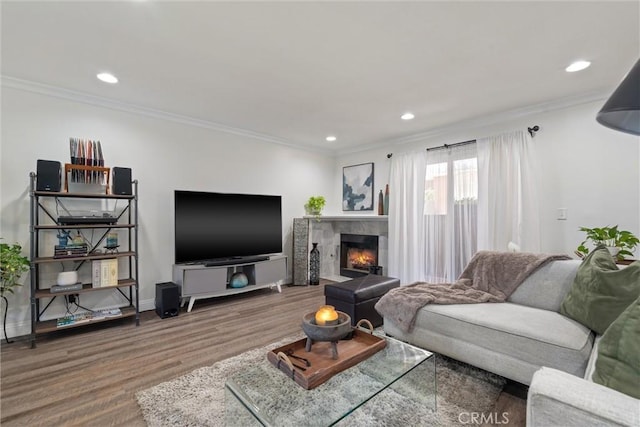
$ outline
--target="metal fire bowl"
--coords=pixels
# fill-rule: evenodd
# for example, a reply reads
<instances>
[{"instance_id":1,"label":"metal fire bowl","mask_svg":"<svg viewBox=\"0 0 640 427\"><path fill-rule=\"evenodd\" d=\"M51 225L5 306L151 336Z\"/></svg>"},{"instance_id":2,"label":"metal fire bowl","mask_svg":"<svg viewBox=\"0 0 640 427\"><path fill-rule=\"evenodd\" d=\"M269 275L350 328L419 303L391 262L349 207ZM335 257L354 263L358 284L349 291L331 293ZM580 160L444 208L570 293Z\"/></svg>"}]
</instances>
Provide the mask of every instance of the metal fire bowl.
<instances>
[{"instance_id":1,"label":"metal fire bowl","mask_svg":"<svg viewBox=\"0 0 640 427\"><path fill-rule=\"evenodd\" d=\"M349 334L352 330L351 323L351 319L349 315L341 311L337 311L338 315L338 324L334 325L321 326L315 323L315 312L309 313L303 316L302 328L306 335L314 341L327 341L334 342L339 340Z\"/></svg>"}]
</instances>

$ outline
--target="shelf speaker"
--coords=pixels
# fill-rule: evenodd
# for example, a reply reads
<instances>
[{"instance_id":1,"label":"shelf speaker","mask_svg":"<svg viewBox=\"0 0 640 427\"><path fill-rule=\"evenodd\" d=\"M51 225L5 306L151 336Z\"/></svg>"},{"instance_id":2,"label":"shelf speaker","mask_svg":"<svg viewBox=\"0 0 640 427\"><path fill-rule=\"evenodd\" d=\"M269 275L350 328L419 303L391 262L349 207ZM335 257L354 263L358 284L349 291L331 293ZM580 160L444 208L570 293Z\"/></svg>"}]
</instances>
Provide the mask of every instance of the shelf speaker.
<instances>
[{"instance_id":1,"label":"shelf speaker","mask_svg":"<svg viewBox=\"0 0 640 427\"><path fill-rule=\"evenodd\" d=\"M112 194L117 195L132 195L132 185L131 168L113 167L112 172Z\"/></svg>"},{"instance_id":2,"label":"shelf speaker","mask_svg":"<svg viewBox=\"0 0 640 427\"><path fill-rule=\"evenodd\" d=\"M57 161L43 160L38 159L37 162L37 170L36 191L42 191L59 192L61 189L61 163Z\"/></svg>"},{"instance_id":3,"label":"shelf speaker","mask_svg":"<svg viewBox=\"0 0 640 427\"><path fill-rule=\"evenodd\" d=\"M180 287L176 284L172 282L156 283L156 289L155 304L156 312L160 318L165 318L178 316L180 303Z\"/></svg>"}]
</instances>

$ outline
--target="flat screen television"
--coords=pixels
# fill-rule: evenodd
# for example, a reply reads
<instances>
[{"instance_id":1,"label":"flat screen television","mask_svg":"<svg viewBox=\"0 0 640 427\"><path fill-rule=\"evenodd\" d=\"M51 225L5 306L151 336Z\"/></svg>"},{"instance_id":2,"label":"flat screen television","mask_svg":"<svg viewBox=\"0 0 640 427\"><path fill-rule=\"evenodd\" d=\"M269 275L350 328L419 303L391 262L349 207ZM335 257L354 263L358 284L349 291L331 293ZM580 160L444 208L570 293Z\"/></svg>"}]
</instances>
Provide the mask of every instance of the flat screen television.
<instances>
[{"instance_id":1,"label":"flat screen television","mask_svg":"<svg viewBox=\"0 0 640 427\"><path fill-rule=\"evenodd\" d=\"M282 252L282 219L281 196L248 194L217 193L175 190L174 198L175 214L175 263L202 263L207 264L251 258Z\"/></svg>"}]
</instances>

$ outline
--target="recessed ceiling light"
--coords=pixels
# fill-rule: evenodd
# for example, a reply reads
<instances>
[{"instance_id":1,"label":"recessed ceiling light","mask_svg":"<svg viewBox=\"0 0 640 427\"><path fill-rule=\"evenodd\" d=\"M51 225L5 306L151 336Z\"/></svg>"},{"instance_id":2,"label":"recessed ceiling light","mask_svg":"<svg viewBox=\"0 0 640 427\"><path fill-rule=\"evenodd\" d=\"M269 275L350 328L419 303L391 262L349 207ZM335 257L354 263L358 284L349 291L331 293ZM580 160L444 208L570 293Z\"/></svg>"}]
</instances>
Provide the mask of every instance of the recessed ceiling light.
<instances>
[{"instance_id":1,"label":"recessed ceiling light","mask_svg":"<svg viewBox=\"0 0 640 427\"><path fill-rule=\"evenodd\" d=\"M99 73L98 75L97 73L97 78L102 81L107 83L114 84L118 82L118 79L113 75L109 73Z\"/></svg>"},{"instance_id":2,"label":"recessed ceiling light","mask_svg":"<svg viewBox=\"0 0 640 427\"><path fill-rule=\"evenodd\" d=\"M592 62L581 60L580 61L576 61L571 64L567 67L565 68L566 72L574 72L583 70L589 67L591 63Z\"/></svg>"},{"instance_id":3,"label":"recessed ceiling light","mask_svg":"<svg viewBox=\"0 0 640 427\"><path fill-rule=\"evenodd\" d=\"M411 120L415 118L415 115L413 113L407 112L408 113L404 113L401 117L402 120Z\"/></svg>"},{"instance_id":4,"label":"recessed ceiling light","mask_svg":"<svg viewBox=\"0 0 640 427\"><path fill-rule=\"evenodd\" d=\"M331 142L333 142L337 140L338 139L334 136L327 136L326 139L326 141Z\"/></svg>"}]
</instances>

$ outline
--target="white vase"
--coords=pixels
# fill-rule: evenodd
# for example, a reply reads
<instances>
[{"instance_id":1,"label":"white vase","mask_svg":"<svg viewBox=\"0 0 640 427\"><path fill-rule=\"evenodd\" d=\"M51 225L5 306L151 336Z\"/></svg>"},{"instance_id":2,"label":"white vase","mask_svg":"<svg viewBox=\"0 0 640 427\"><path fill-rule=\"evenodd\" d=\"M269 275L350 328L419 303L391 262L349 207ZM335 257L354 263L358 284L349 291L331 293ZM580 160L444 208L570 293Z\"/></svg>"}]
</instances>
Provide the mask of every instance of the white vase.
<instances>
[{"instance_id":1,"label":"white vase","mask_svg":"<svg viewBox=\"0 0 640 427\"><path fill-rule=\"evenodd\" d=\"M615 247L607 246L607 248L614 260L618 259L617 258L618 252L619 254L620 249L619 247Z\"/></svg>"},{"instance_id":2,"label":"white vase","mask_svg":"<svg viewBox=\"0 0 640 427\"><path fill-rule=\"evenodd\" d=\"M57 277L57 284L62 286L66 285L70 285L74 284L78 282L78 275L77 271L68 271L66 272L60 272Z\"/></svg>"}]
</instances>

